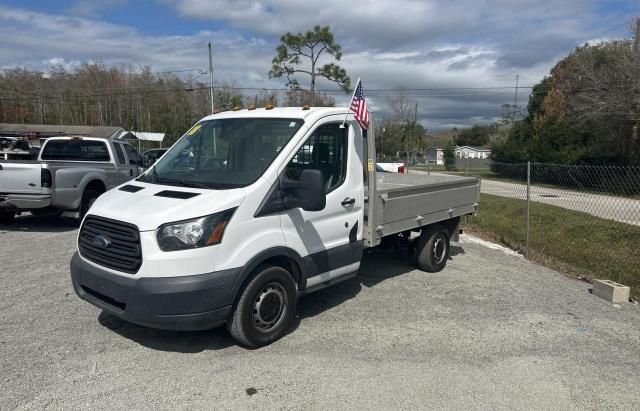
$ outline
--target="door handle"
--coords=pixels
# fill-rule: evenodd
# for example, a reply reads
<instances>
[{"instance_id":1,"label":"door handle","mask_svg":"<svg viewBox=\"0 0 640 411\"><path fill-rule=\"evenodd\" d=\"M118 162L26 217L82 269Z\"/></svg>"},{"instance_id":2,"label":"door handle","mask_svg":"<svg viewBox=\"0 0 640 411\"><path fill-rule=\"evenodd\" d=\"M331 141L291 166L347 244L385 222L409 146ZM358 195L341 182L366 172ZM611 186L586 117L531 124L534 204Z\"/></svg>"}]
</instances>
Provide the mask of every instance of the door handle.
<instances>
[{"instance_id":1,"label":"door handle","mask_svg":"<svg viewBox=\"0 0 640 411\"><path fill-rule=\"evenodd\" d=\"M354 198L350 198L346 197L341 203L341 205L345 206L352 205L355 203L355 199Z\"/></svg>"}]
</instances>

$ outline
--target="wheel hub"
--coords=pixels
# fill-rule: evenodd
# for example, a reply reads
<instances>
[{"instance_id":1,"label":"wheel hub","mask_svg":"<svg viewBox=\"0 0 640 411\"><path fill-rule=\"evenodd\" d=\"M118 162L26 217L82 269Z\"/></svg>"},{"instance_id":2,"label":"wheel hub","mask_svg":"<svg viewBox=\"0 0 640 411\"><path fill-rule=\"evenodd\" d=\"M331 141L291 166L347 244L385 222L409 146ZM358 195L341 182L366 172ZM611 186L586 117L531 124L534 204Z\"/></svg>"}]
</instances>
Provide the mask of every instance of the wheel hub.
<instances>
[{"instance_id":1,"label":"wheel hub","mask_svg":"<svg viewBox=\"0 0 640 411\"><path fill-rule=\"evenodd\" d=\"M446 242L442 236L438 236L438 237L434 243L433 250L433 256L436 264L441 264L444 259L446 255Z\"/></svg>"},{"instance_id":2,"label":"wheel hub","mask_svg":"<svg viewBox=\"0 0 640 411\"><path fill-rule=\"evenodd\" d=\"M285 309L287 305L287 297L284 289L279 283L269 283L259 292L256 298L253 309L253 322L258 330L265 332L269 331L276 327L284 317Z\"/></svg>"}]
</instances>

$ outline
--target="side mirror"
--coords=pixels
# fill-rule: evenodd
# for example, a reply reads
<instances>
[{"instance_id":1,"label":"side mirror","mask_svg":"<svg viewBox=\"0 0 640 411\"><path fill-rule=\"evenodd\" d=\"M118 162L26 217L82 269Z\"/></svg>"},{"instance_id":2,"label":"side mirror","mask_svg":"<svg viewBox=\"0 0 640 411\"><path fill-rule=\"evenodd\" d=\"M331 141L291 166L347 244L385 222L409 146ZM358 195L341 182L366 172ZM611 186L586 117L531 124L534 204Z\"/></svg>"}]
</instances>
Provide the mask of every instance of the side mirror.
<instances>
[{"instance_id":1,"label":"side mirror","mask_svg":"<svg viewBox=\"0 0 640 411\"><path fill-rule=\"evenodd\" d=\"M288 209L299 207L306 211L320 211L324 209L326 204L326 196L324 190L324 179L321 171L316 169L306 169L301 172L299 180L291 180L286 178L281 182L281 186L284 191L291 194L285 197L285 204Z\"/></svg>"},{"instance_id":2,"label":"side mirror","mask_svg":"<svg viewBox=\"0 0 640 411\"><path fill-rule=\"evenodd\" d=\"M142 157L138 155L138 156L135 157L130 159L129 163L131 164L129 165L143 166L143 161Z\"/></svg>"}]
</instances>

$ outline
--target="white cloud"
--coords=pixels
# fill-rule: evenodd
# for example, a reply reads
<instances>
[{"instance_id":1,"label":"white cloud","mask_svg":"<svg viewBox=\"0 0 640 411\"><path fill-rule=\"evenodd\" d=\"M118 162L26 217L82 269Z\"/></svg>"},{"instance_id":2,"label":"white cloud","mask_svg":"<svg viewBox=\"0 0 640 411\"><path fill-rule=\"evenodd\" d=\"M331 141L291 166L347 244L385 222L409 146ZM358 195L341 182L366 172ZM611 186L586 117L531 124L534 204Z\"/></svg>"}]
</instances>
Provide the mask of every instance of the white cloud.
<instances>
[{"instance_id":1,"label":"white cloud","mask_svg":"<svg viewBox=\"0 0 640 411\"><path fill-rule=\"evenodd\" d=\"M516 73L521 75L521 85L532 85L541 79L558 59L565 55L584 38L589 38L587 25L592 19L592 0L549 0L544 2L519 0L464 0L447 2L426 0L362 0L357 7L346 4L343 0L324 0L322 4L292 0L156 0L177 10L184 18L212 20L232 28L223 30L194 32L188 35L147 35L132 27L104 22L95 17L79 17L78 13L95 16L100 9L79 11L74 15L53 15L0 6L0 67L22 66L44 69L59 63L70 70L82 62L94 60L110 65L151 66L156 71L191 68L207 69L207 40L213 40L215 77L220 80L232 80L242 87L282 87L285 81L269 79L267 75L279 34L285 31L304 31L316 24L329 25L345 51L341 63L353 78L362 77L365 90L387 89L396 86L414 89L507 86L514 84ZM502 104L512 102L514 90L473 91L426 91L418 92L419 116L429 128L453 124L469 124L480 119L489 121L499 116ZM383 114L386 109L385 93L371 91L368 95L370 106ZM346 104L349 96L336 94L337 103ZM526 104L527 90L520 90L520 104ZM324 82L319 87L335 89L334 85ZM107 0L106 6L123 0Z\"/></svg>"}]
</instances>

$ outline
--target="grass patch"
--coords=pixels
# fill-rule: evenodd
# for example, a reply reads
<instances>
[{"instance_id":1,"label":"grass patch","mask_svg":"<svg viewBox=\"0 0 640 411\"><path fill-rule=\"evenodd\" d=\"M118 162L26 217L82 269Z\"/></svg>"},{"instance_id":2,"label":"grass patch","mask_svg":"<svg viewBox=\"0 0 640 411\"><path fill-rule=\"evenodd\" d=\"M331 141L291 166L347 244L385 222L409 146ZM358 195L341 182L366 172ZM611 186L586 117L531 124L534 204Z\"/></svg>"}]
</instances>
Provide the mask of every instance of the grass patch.
<instances>
[{"instance_id":1,"label":"grass patch","mask_svg":"<svg viewBox=\"0 0 640 411\"><path fill-rule=\"evenodd\" d=\"M529 259L569 274L582 276L589 279L606 278L631 287L631 292L635 299L640 298L640 227L603 219L588 214L541 203L531 202ZM516 250L524 251L526 230L526 205L525 201L486 194L481 194L479 216L467 218L465 229L478 233Z\"/></svg>"}]
</instances>

